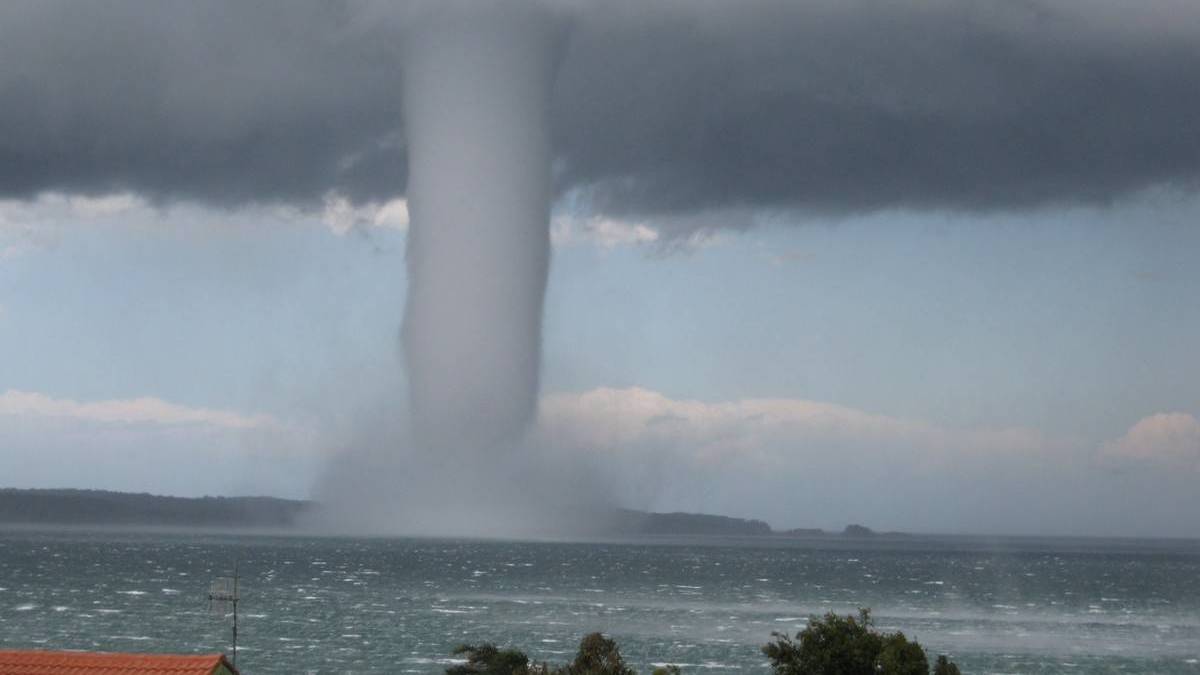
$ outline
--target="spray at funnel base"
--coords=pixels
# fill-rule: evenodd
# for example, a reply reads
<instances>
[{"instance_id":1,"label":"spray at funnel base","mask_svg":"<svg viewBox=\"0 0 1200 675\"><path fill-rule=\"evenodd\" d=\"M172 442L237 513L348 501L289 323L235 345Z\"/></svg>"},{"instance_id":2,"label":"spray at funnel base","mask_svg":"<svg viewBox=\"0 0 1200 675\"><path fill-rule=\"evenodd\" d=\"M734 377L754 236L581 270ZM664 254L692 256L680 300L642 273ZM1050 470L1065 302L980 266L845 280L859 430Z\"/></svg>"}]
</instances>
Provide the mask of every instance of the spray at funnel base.
<instances>
[{"instance_id":1,"label":"spray at funnel base","mask_svg":"<svg viewBox=\"0 0 1200 675\"><path fill-rule=\"evenodd\" d=\"M550 150L547 106L554 70L557 32L549 19L532 9L518 10L509 7L506 11L447 13L411 30L405 45L404 107L409 163L408 197L411 220L407 254L409 287L403 333L416 442L429 449L485 449L518 439L535 416L539 375L541 317L549 260Z\"/></svg>"}]
</instances>

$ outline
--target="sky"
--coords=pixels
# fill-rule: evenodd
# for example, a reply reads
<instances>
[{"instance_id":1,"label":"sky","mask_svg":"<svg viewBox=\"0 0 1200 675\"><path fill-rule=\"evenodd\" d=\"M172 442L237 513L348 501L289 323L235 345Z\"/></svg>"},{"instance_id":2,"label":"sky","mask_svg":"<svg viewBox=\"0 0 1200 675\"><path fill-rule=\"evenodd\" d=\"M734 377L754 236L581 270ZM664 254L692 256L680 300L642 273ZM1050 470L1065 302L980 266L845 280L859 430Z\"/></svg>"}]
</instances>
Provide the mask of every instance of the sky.
<instances>
[{"instance_id":1,"label":"sky","mask_svg":"<svg viewBox=\"0 0 1200 675\"><path fill-rule=\"evenodd\" d=\"M1134 12L1121 3L926 3L909 10L866 3L753 3L735 18L719 3L554 3L571 25L551 104L557 188L542 343L541 398L532 443L582 466L624 506L762 518L776 527L840 527L850 522L909 531L1200 537L1200 315L1195 308L1200 285L1200 115L1200 11L1164 0ZM372 3L297 3L257 40L255 8L122 3L86 8L51 3L7 4L0 17L0 390L0 486L101 488L172 494L315 495L323 474L361 442L360 427L380 408L407 407L400 331L406 296L405 145L391 41L401 41L410 15Z\"/></svg>"}]
</instances>

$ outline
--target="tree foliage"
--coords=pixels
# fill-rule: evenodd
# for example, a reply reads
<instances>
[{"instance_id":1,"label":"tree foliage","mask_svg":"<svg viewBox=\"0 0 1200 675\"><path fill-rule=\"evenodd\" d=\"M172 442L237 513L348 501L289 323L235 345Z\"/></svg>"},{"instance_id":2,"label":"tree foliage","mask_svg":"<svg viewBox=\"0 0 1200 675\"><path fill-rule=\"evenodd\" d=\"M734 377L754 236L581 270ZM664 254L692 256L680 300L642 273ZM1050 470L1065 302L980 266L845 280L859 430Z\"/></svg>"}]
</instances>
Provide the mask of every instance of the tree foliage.
<instances>
[{"instance_id":1,"label":"tree foliage","mask_svg":"<svg viewBox=\"0 0 1200 675\"><path fill-rule=\"evenodd\" d=\"M544 672L544 668L536 666L531 667L527 655L517 649L500 649L490 643L482 643L478 645L461 645L452 652L456 655L466 657L467 663L453 666L446 670L447 675L537 675Z\"/></svg>"},{"instance_id":2,"label":"tree foliage","mask_svg":"<svg viewBox=\"0 0 1200 675\"><path fill-rule=\"evenodd\" d=\"M869 610L862 609L857 616L840 616L831 612L822 617L813 617L807 627L793 638L785 634L772 633L774 640L762 648L777 675L930 675L929 663L924 649L901 632L881 633L874 629ZM446 668L447 675L637 675L636 671L625 663L616 642L600 633L590 633L583 638L573 661L561 666L532 663L524 652L487 643L458 646L453 654L465 657L466 662ZM959 668L944 656L938 656L932 675L961 675ZM679 667L669 665L656 668L650 675L681 675Z\"/></svg>"},{"instance_id":3,"label":"tree foliage","mask_svg":"<svg viewBox=\"0 0 1200 675\"><path fill-rule=\"evenodd\" d=\"M933 675L961 675L959 668L944 655L939 655L937 659L933 672Z\"/></svg>"},{"instance_id":4,"label":"tree foliage","mask_svg":"<svg viewBox=\"0 0 1200 675\"><path fill-rule=\"evenodd\" d=\"M806 628L797 635L794 641L785 634L773 633L775 641L764 646L763 650L778 675L874 675L876 660L883 647L882 637L871 629L871 620L868 610L861 610L858 618L850 616L842 617L830 612L822 619L814 618Z\"/></svg>"},{"instance_id":5,"label":"tree foliage","mask_svg":"<svg viewBox=\"0 0 1200 675\"><path fill-rule=\"evenodd\" d=\"M460 645L452 653L466 658L466 663L446 668L447 675L637 675L636 671L626 665L614 640L605 637L600 633L592 633L582 638L575 658L571 663L553 668L544 664L532 664L525 653L515 649L500 649L490 642L476 645ZM674 665L655 670L655 675L677 675L679 671Z\"/></svg>"},{"instance_id":6,"label":"tree foliage","mask_svg":"<svg viewBox=\"0 0 1200 675\"><path fill-rule=\"evenodd\" d=\"M807 627L793 638L785 634L773 633L774 641L764 646L763 650L777 675L929 675L929 663L923 648L917 642L908 640L902 632L880 633L874 629L869 610L862 609L858 616L840 616L831 612L822 617L813 617ZM935 675L960 675L956 666L941 656Z\"/></svg>"},{"instance_id":7,"label":"tree foliage","mask_svg":"<svg viewBox=\"0 0 1200 675\"><path fill-rule=\"evenodd\" d=\"M636 671L626 665L614 640L605 637L600 633L591 633L582 639L575 659L572 663L557 671L562 675L636 675Z\"/></svg>"},{"instance_id":8,"label":"tree foliage","mask_svg":"<svg viewBox=\"0 0 1200 675\"><path fill-rule=\"evenodd\" d=\"M929 665L924 650L917 642L908 640L901 631L883 637L882 649L876 659L877 672L887 673L891 675L929 675Z\"/></svg>"}]
</instances>

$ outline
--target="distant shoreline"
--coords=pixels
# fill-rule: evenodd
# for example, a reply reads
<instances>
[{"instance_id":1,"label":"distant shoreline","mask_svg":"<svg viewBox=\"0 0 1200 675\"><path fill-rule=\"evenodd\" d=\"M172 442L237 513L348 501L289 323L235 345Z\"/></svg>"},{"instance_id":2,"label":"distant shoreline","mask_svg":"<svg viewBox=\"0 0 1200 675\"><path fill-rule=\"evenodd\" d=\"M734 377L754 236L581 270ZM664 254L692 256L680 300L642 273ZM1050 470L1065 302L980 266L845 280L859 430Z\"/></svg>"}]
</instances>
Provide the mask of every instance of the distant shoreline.
<instances>
[{"instance_id":1,"label":"distant shoreline","mask_svg":"<svg viewBox=\"0 0 1200 675\"><path fill-rule=\"evenodd\" d=\"M305 517L321 508L317 502L269 497L180 497L98 490L0 488L0 525L28 527L48 526L79 528L161 529L283 533L304 531L302 524ZM617 509L581 535L605 537L636 536L721 536L781 538L911 536L900 533L877 533L862 525L850 525L840 533L814 528L774 530L765 521L716 515L677 512L658 513L626 509Z\"/></svg>"},{"instance_id":2,"label":"distant shoreline","mask_svg":"<svg viewBox=\"0 0 1200 675\"><path fill-rule=\"evenodd\" d=\"M180 497L98 490L0 488L0 530L44 530L126 532L182 532L215 536L231 535L364 537L368 538L400 536L404 533L344 531L316 526L312 517L320 513L319 502L259 496L243 497ZM904 542L926 539L968 539L983 542L1074 540L1081 542L1151 542L1200 544L1200 539L1188 537L1059 534L878 532L861 525L850 525L839 532L815 528L773 529L765 521L695 513L658 513L616 508L605 517L600 515L589 526L573 531L526 533L516 536L479 534L463 536L422 534L407 535L418 538L513 539L536 541L630 541L717 540L721 538L744 538L756 541Z\"/></svg>"}]
</instances>

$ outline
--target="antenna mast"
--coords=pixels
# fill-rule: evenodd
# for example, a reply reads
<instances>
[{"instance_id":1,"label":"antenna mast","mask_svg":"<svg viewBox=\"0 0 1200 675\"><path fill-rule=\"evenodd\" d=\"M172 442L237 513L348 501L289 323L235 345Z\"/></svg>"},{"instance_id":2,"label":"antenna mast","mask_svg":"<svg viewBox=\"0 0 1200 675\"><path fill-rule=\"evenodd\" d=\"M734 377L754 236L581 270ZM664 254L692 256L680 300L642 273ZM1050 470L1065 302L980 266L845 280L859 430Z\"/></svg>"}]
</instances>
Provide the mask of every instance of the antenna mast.
<instances>
[{"instance_id":1,"label":"antenna mast","mask_svg":"<svg viewBox=\"0 0 1200 675\"><path fill-rule=\"evenodd\" d=\"M232 608L232 665L236 668L237 651L238 619L237 607L240 599L239 592L239 581L238 564L235 560L233 578L225 577L217 578L212 582L208 596L210 611L219 612L223 615L228 613L227 609Z\"/></svg>"}]
</instances>

